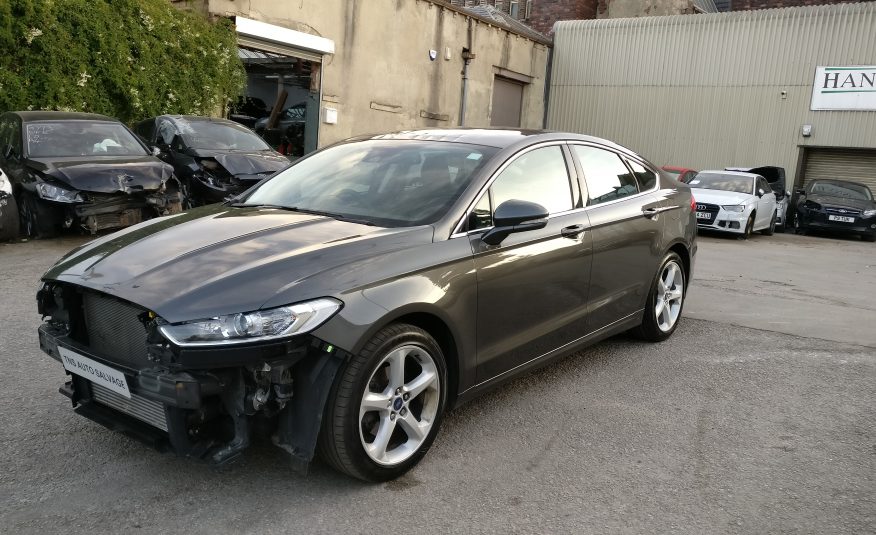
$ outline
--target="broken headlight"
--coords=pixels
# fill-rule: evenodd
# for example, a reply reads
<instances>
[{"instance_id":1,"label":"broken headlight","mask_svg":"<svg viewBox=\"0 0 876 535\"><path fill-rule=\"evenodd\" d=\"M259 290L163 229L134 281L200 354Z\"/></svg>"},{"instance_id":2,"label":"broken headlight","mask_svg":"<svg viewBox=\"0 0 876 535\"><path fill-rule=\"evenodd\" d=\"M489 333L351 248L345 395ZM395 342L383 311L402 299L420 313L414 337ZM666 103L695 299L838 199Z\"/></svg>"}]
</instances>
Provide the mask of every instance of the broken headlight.
<instances>
[{"instance_id":1,"label":"broken headlight","mask_svg":"<svg viewBox=\"0 0 876 535\"><path fill-rule=\"evenodd\" d=\"M321 298L316 300L264 310L226 315L194 321L175 324L166 324L159 327L162 334L169 340L179 346L205 346L244 343L277 339L308 332L328 320L342 306L341 302L330 298Z\"/></svg>"},{"instance_id":2,"label":"broken headlight","mask_svg":"<svg viewBox=\"0 0 876 535\"><path fill-rule=\"evenodd\" d=\"M40 182L36 184L37 192L41 198L52 201L69 203L84 202L79 192L63 188L44 182Z\"/></svg>"}]
</instances>

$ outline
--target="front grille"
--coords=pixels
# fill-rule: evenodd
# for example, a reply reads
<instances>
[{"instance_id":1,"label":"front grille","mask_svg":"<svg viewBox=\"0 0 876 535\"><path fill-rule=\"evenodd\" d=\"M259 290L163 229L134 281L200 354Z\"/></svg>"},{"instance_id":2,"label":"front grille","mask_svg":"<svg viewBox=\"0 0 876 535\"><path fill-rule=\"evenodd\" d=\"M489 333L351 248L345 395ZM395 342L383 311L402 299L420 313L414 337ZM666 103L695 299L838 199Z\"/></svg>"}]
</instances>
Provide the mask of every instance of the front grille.
<instances>
[{"instance_id":1,"label":"front grille","mask_svg":"<svg viewBox=\"0 0 876 535\"><path fill-rule=\"evenodd\" d=\"M166 417L163 405L158 402L147 399L133 393L129 399L99 384L91 383L92 399L96 402L138 419L164 431L168 431Z\"/></svg>"},{"instance_id":2,"label":"front grille","mask_svg":"<svg viewBox=\"0 0 876 535\"><path fill-rule=\"evenodd\" d=\"M146 340L147 336L146 328L140 317L146 311L140 308L98 293L84 292L83 299L86 330L88 337L88 346L96 354L112 362L123 364L135 369L143 368L149 365Z\"/></svg>"},{"instance_id":3,"label":"front grille","mask_svg":"<svg viewBox=\"0 0 876 535\"><path fill-rule=\"evenodd\" d=\"M713 224L720 209L718 205L706 203L696 203L696 211L709 214L708 219L704 218L697 218L697 223L700 224L710 225Z\"/></svg>"},{"instance_id":4,"label":"front grille","mask_svg":"<svg viewBox=\"0 0 876 535\"><path fill-rule=\"evenodd\" d=\"M862 213L860 210L845 208L840 208L826 207L825 211L830 214L846 216L858 216Z\"/></svg>"}]
</instances>

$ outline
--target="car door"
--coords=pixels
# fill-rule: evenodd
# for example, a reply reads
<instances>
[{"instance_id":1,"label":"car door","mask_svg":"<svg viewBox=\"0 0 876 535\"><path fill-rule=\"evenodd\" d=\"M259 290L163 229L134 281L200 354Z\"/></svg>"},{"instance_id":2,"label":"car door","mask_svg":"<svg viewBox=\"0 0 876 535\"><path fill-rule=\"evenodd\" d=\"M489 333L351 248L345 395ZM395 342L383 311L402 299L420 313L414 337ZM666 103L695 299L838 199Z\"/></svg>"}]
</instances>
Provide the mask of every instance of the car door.
<instances>
[{"instance_id":1,"label":"car door","mask_svg":"<svg viewBox=\"0 0 876 535\"><path fill-rule=\"evenodd\" d=\"M588 191L587 208L592 233L593 261L590 290L588 331L593 332L608 327L641 311L663 253L662 248L664 212L672 208L657 192L657 173L645 167L644 162L635 162L641 178L627 166L628 157L602 146L583 144L572 144L571 149Z\"/></svg>"},{"instance_id":2,"label":"car door","mask_svg":"<svg viewBox=\"0 0 876 535\"><path fill-rule=\"evenodd\" d=\"M13 186L14 192L18 190L17 186L31 181L25 165L24 146L22 136L22 124L19 118L12 114L4 114L0 122L0 129L2 129L2 138L0 138L0 166Z\"/></svg>"},{"instance_id":3,"label":"car door","mask_svg":"<svg viewBox=\"0 0 876 535\"><path fill-rule=\"evenodd\" d=\"M776 196L766 179L758 175L756 182L756 194L761 194L758 200L758 204L757 215L755 224L755 228L765 228L770 225L771 219L776 207Z\"/></svg>"},{"instance_id":4,"label":"car door","mask_svg":"<svg viewBox=\"0 0 876 535\"><path fill-rule=\"evenodd\" d=\"M469 217L469 236L478 281L477 342L478 359L477 380L483 382L548 353L586 335L586 313L591 260L591 241L588 222L567 150L561 142L523 150L511 158L497 171L490 186L476 203ZM550 215L545 228L511 234L497 246L490 246L481 240L484 230L492 226L492 212L503 202L511 199L535 202L549 209Z\"/></svg>"}]
</instances>

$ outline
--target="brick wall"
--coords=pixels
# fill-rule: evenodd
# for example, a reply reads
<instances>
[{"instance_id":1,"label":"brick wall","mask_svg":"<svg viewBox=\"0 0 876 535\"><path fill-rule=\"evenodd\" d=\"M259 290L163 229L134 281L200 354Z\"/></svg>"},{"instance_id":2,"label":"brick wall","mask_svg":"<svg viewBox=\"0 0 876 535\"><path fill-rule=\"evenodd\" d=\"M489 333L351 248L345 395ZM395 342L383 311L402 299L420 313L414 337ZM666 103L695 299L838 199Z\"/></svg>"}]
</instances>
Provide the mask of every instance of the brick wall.
<instances>
[{"instance_id":1,"label":"brick wall","mask_svg":"<svg viewBox=\"0 0 876 535\"><path fill-rule=\"evenodd\" d=\"M859 2L862 0L730 0L730 9L734 11L762 9L804 6Z\"/></svg>"},{"instance_id":2,"label":"brick wall","mask_svg":"<svg viewBox=\"0 0 876 535\"><path fill-rule=\"evenodd\" d=\"M532 0L531 15L525 22L536 30L547 35L556 21L567 20L592 19L596 18L598 0Z\"/></svg>"}]
</instances>

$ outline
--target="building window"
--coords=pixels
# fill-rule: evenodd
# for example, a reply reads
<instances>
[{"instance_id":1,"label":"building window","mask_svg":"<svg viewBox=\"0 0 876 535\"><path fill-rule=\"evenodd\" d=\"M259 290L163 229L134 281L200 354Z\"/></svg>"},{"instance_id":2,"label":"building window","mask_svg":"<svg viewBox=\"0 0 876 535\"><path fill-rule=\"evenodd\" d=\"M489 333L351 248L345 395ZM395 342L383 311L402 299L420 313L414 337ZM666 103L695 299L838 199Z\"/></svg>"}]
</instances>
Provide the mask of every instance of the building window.
<instances>
[{"instance_id":1,"label":"building window","mask_svg":"<svg viewBox=\"0 0 876 535\"><path fill-rule=\"evenodd\" d=\"M525 6L524 19L529 19L531 16L532 0L526 0Z\"/></svg>"},{"instance_id":2,"label":"building window","mask_svg":"<svg viewBox=\"0 0 876 535\"><path fill-rule=\"evenodd\" d=\"M517 0L510 0L509 5L509 12L512 17L516 19L518 19L519 9L519 1Z\"/></svg>"},{"instance_id":3,"label":"building window","mask_svg":"<svg viewBox=\"0 0 876 535\"><path fill-rule=\"evenodd\" d=\"M495 8L500 11L504 11L504 0L495 0Z\"/></svg>"}]
</instances>

